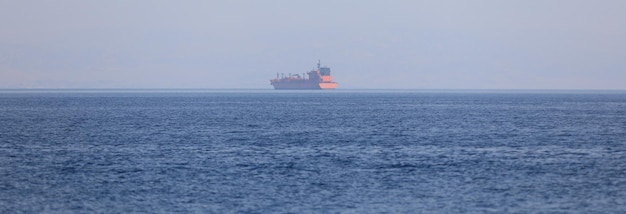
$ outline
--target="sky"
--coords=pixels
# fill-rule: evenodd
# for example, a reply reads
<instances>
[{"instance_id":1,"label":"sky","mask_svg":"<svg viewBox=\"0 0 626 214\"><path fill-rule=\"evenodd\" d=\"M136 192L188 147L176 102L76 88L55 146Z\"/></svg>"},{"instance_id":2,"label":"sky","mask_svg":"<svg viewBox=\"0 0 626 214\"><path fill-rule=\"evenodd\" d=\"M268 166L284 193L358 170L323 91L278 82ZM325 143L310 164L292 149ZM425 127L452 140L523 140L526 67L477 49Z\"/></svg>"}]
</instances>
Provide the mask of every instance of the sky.
<instances>
[{"instance_id":1,"label":"sky","mask_svg":"<svg viewBox=\"0 0 626 214\"><path fill-rule=\"evenodd\" d=\"M180 1L138 0L59 0L51 1L29 0L0 0L0 88L130 88L271 89L269 82L278 73L304 73L315 68L318 59L332 70L333 79L338 82L341 89L626 89L626 0L471 0L263 0L184 0Z\"/></svg>"}]
</instances>

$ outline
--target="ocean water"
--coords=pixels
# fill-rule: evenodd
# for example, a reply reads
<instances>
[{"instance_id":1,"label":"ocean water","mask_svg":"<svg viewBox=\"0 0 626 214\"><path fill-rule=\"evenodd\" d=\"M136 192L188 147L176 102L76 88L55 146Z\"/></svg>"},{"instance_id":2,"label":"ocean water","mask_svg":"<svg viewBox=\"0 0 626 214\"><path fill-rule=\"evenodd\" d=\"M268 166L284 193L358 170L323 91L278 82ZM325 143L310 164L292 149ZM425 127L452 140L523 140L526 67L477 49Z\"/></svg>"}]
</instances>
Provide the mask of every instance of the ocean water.
<instances>
[{"instance_id":1,"label":"ocean water","mask_svg":"<svg viewBox=\"0 0 626 214\"><path fill-rule=\"evenodd\" d=\"M626 92L545 91L477 91L473 92L445 91L276 91L263 90L221 91L45 91L0 91L0 213L120 213L139 212L162 213L446 213L530 213L622 213L626 212Z\"/></svg>"}]
</instances>

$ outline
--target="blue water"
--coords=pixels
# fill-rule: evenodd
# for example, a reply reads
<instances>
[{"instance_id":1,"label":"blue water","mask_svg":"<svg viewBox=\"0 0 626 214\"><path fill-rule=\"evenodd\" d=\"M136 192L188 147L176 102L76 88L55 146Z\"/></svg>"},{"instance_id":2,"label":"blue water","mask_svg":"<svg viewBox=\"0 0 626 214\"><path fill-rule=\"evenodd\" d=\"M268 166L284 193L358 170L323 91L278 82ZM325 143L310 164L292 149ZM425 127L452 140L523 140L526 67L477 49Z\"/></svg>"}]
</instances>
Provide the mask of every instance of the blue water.
<instances>
[{"instance_id":1,"label":"blue water","mask_svg":"<svg viewBox=\"0 0 626 214\"><path fill-rule=\"evenodd\" d=\"M485 91L479 92L429 91L325 91L306 92L248 91L219 91L5 91L0 93L0 213L79 212L83 213L174 212L215 213L245 212L254 213L380 213L537 212L626 213L626 92L537 92Z\"/></svg>"}]
</instances>

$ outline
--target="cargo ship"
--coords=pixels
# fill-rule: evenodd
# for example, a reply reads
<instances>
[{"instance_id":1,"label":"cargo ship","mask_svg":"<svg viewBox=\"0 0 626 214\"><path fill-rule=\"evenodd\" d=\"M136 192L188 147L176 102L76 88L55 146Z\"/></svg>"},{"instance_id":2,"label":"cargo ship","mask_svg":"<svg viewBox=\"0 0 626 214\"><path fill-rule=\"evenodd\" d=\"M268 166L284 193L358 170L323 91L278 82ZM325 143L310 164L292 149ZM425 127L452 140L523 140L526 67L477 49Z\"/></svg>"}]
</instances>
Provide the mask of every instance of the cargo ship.
<instances>
[{"instance_id":1,"label":"cargo ship","mask_svg":"<svg viewBox=\"0 0 626 214\"><path fill-rule=\"evenodd\" d=\"M275 79L270 80L271 85L277 90L285 89L290 90L312 90L331 89L335 89L339 83L332 81L332 77L330 73L331 72L329 67L321 66L320 62L318 59L317 69L302 74L302 76L299 74L293 74L289 73L288 75L283 74L277 74Z\"/></svg>"}]
</instances>

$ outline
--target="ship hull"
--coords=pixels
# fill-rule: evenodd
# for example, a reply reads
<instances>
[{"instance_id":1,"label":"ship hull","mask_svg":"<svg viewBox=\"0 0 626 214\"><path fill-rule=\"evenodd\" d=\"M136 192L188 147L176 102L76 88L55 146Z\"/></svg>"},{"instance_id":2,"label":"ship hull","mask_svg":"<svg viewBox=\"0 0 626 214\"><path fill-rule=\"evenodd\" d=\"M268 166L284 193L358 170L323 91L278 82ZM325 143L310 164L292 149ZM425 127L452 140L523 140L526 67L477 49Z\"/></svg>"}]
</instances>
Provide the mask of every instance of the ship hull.
<instances>
[{"instance_id":1,"label":"ship hull","mask_svg":"<svg viewBox=\"0 0 626 214\"><path fill-rule=\"evenodd\" d=\"M337 88L337 84L336 82L326 83L317 83L297 82L277 82L272 84L275 90L322 90L333 89Z\"/></svg>"}]
</instances>

